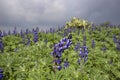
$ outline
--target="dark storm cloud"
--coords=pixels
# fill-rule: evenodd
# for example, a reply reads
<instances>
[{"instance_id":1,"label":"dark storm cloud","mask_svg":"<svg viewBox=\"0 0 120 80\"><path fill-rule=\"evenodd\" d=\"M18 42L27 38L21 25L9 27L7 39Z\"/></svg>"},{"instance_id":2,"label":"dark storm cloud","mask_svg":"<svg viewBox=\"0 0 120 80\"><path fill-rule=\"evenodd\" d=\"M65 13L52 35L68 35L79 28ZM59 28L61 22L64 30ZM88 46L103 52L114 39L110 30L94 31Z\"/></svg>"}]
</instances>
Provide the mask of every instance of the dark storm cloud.
<instances>
[{"instance_id":1,"label":"dark storm cloud","mask_svg":"<svg viewBox=\"0 0 120 80\"><path fill-rule=\"evenodd\" d=\"M0 0L0 27L11 26L21 26L26 25L33 26L37 25L46 26L61 26L65 25L65 22L69 20L74 16L79 18L86 19L93 22L98 23L106 21L109 21L115 24L120 24L120 15L119 17L120 11L119 7L120 1L120 0Z\"/></svg>"}]
</instances>

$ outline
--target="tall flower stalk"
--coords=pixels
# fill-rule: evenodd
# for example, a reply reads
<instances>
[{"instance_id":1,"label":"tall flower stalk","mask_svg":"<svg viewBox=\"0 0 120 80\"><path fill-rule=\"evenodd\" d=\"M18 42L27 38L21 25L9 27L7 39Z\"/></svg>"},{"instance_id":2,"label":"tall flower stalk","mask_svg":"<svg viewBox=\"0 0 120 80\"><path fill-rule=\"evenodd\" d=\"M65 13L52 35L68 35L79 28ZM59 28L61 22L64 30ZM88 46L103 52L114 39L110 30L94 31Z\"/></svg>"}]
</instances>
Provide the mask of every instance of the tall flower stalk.
<instances>
[{"instance_id":1,"label":"tall flower stalk","mask_svg":"<svg viewBox=\"0 0 120 80\"><path fill-rule=\"evenodd\" d=\"M62 61L61 56L62 58L62 52L63 54L64 50L68 49L72 43L71 39L72 37L70 34L67 39L66 37L60 40L59 43L55 44L54 47L53 52L51 54L53 57L53 64L54 62L53 68L55 72L57 70L55 69L60 70L62 69L62 64L61 66ZM67 64L69 64L67 60L64 62L64 68L66 68L70 65Z\"/></svg>"},{"instance_id":2,"label":"tall flower stalk","mask_svg":"<svg viewBox=\"0 0 120 80\"><path fill-rule=\"evenodd\" d=\"M0 80L2 80L3 76L3 71L4 70L0 69Z\"/></svg>"}]
</instances>

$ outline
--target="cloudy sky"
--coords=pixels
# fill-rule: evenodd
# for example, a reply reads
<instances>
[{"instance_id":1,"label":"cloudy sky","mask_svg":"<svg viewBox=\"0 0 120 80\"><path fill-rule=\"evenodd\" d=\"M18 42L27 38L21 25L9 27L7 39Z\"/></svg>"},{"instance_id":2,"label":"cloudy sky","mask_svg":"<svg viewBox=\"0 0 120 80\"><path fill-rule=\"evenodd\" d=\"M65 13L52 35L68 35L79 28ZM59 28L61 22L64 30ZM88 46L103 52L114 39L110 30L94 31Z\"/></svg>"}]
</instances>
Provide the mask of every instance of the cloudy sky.
<instances>
[{"instance_id":1,"label":"cloudy sky","mask_svg":"<svg viewBox=\"0 0 120 80\"><path fill-rule=\"evenodd\" d=\"M40 29L45 29L51 27L56 27L65 25L65 22L70 20L74 16L82 19L86 19L95 23L99 23L107 21L113 22L111 23L116 24L120 24L120 0L0 0L0 29L4 30L13 29L14 26L17 26L19 30L19 28L32 28L36 26L40 27Z\"/></svg>"}]
</instances>

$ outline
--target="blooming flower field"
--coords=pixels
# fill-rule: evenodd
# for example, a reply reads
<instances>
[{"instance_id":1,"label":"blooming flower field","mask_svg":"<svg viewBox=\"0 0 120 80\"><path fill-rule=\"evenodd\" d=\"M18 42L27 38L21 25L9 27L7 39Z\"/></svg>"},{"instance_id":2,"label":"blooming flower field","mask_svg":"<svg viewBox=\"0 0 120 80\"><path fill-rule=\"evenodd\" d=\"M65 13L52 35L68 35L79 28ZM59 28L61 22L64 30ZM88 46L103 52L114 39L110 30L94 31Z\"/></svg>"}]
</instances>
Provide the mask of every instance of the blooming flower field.
<instances>
[{"instance_id":1,"label":"blooming flower field","mask_svg":"<svg viewBox=\"0 0 120 80\"><path fill-rule=\"evenodd\" d=\"M6 31L0 31L0 80L120 80L120 26L91 26L90 28L86 29L77 28L73 27L67 28L67 29L63 27L63 28L54 29L50 28L50 30L45 31L41 31L40 32L38 28L36 28L31 31L28 29L24 30L26 31L21 30L18 34L16 27L13 31L4 32Z\"/></svg>"}]
</instances>

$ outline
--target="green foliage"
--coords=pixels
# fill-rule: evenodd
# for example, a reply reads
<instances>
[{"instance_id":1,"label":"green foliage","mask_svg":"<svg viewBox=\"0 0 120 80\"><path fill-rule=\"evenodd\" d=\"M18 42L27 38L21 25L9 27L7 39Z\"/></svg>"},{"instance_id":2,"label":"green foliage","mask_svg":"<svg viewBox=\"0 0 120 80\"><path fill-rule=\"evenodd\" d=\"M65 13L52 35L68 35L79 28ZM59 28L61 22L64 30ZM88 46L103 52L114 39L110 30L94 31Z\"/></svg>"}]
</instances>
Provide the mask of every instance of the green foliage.
<instances>
[{"instance_id":1,"label":"green foliage","mask_svg":"<svg viewBox=\"0 0 120 80\"><path fill-rule=\"evenodd\" d=\"M49 33L47 34L43 33L39 33L39 40L36 44L32 42L33 36L31 35L29 35L31 39L31 43L30 46L24 46L26 45L19 43L23 40L18 36L7 36L3 38L5 49L4 53L1 53L0 56L0 69L1 67L4 71L4 76L3 80L102 80L119 80L120 78L120 52L116 50L115 45L112 38L113 34L116 34L118 39L119 38L120 38L118 34L120 34L120 29L116 28L117 29L111 29L112 30L111 33L107 34L110 29L105 29L104 27L99 27L101 28L101 32L97 31L99 30L91 31L91 35L90 36L89 31L90 30L86 29L84 34L80 33L80 35L77 35L78 31L78 29L74 32L70 33L73 35L71 47L67 50L66 49L62 55L62 60L64 61L66 58L67 57L70 64L70 65L67 69L63 69L59 71L54 72L52 68L52 57L50 54L52 50L52 48L50 48L50 45L58 42L62 37L62 36L58 34L59 32L57 32L53 34ZM88 60L85 64L77 64L78 57L78 53L74 51L75 44L78 42L82 45L83 36L86 35L86 43L88 47L89 51ZM96 46L93 50L91 47L91 40L94 39L96 44ZM103 45L104 45L108 48L107 49L106 51L102 51L100 50ZM44 41L44 39L48 39L48 43L46 44ZM14 50L15 48L19 48L18 49L15 53ZM61 33L63 34L63 31L60 32ZM77 25L76 23L75 27ZM79 31L82 32L82 30Z\"/></svg>"}]
</instances>

